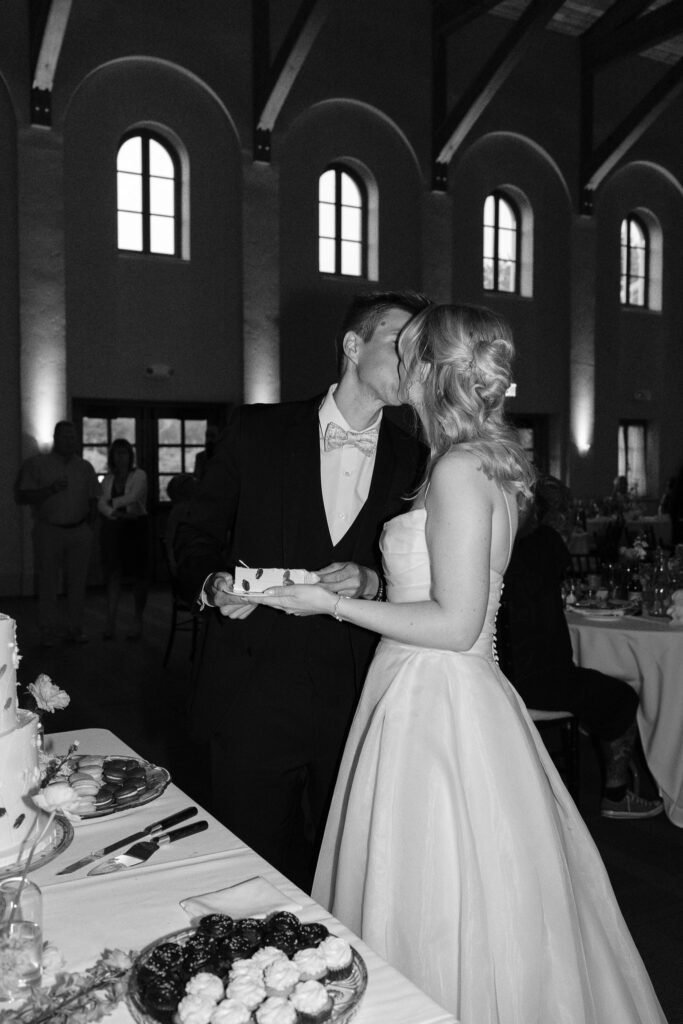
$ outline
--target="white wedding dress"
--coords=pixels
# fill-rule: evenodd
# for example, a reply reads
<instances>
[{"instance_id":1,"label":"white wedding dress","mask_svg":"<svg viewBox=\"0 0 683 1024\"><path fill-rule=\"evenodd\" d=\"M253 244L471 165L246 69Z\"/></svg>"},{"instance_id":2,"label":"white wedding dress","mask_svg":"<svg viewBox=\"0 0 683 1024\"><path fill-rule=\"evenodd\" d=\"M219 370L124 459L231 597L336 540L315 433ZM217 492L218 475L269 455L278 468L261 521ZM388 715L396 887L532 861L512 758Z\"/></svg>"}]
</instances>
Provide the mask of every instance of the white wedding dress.
<instances>
[{"instance_id":1,"label":"white wedding dress","mask_svg":"<svg viewBox=\"0 0 683 1024\"><path fill-rule=\"evenodd\" d=\"M503 577L492 571L487 612L480 638L466 654L428 649L382 639L368 675L343 757L316 873L312 896L463 1024L662 1024L665 1019L642 962L624 922L598 852L521 701L494 661L493 638ZM426 510L417 508L390 521L383 532L382 547L390 602L420 601L430 597L430 571L425 535Z\"/></svg>"}]
</instances>

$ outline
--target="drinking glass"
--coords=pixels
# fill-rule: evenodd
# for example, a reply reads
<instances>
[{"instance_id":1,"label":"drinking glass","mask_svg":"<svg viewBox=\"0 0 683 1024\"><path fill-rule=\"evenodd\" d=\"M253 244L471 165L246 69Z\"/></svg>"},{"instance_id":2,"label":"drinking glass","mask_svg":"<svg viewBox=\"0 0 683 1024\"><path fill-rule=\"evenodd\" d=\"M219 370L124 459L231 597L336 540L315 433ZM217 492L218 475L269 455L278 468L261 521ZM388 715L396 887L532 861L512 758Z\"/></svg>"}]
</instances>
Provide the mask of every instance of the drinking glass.
<instances>
[{"instance_id":1,"label":"drinking glass","mask_svg":"<svg viewBox=\"0 0 683 1024\"><path fill-rule=\"evenodd\" d=\"M0 881L0 999L9 1000L23 997L26 989L40 983L42 963L42 897L40 889L32 882L18 875Z\"/></svg>"}]
</instances>

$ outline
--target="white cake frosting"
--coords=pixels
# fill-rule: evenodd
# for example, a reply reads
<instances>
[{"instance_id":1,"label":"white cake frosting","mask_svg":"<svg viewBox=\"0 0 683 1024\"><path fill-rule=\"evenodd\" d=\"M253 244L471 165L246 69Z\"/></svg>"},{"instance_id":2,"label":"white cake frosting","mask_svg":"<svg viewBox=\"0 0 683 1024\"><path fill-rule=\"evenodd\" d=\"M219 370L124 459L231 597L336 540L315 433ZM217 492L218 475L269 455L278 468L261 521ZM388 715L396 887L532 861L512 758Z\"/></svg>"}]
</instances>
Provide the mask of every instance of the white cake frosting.
<instances>
[{"instance_id":1,"label":"white cake frosting","mask_svg":"<svg viewBox=\"0 0 683 1024\"><path fill-rule=\"evenodd\" d=\"M30 798L30 794L37 790L40 779L37 742L38 720L36 715L17 706L17 671L20 659L16 639L15 621L0 612L0 867L12 864L24 857L36 835L41 815Z\"/></svg>"},{"instance_id":2,"label":"white cake frosting","mask_svg":"<svg viewBox=\"0 0 683 1024\"><path fill-rule=\"evenodd\" d=\"M235 593L260 593L271 587L279 587L290 584L310 584L318 582L320 578L316 573L301 569L265 568L255 569L237 566L235 572L233 589Z\"/></svg>"}]
</instances>

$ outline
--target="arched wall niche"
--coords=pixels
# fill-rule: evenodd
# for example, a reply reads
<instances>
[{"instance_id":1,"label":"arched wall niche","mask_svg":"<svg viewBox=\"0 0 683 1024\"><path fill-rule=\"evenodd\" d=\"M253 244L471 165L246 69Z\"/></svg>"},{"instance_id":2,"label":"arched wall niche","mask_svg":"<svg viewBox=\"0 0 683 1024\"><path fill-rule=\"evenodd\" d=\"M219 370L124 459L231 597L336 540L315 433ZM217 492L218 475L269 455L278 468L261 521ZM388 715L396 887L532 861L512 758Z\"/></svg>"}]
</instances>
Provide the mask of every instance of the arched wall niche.
<instances>
[{"instance_id":1,"label":"arched wall niche","mask_svg":"<svg viewBox=\"0 0 683 1024\"><path fill-rule=\"evenodd\" d=\"M168 62L133 57L103 65L85 78L68 103L64 126L68 388L71 396L146 398L159 396L143 370L148 364L163 363L174 367L174 376L164 383L164 400L240 401L242 391L242 161L239 141L231 117L213 93L197 77ZM123 133L136 126L153 127L177 146L188 181L183 214L188 221L188 260L118 253L116 242L116 154Z\"/></svg>"},{"instance_id":2,"label":"arched wall niche","mask_svg":"<svg viewBox=\"0 0 683 1024\"><path fill-rule=\"evenodd\" d=\"M369 105L342 99L321 102L308 109L290 125L285 135L274 140L280 175L280 222L281 244L280 277L281 317L280 321L282 398L291 399L322 391L336 378L335 337L347 305L354 293L408 288L419 289L421 284L420 215L423 186L418 162L403 133L386 116ZM372 280L320 274L318 270L318 178L328 165L335 162L345 163L373 184L377 230L376 243L376 271Z\"/></svg>"},{"instance_id":3,"label":"arched wall niche","mask_svg":"<svg viewBox=\"0 0 683 1024\"><path fill-rule=\"evenodd\" d=\"M513 371L518 393L508 406L512 413L549 416L550 463L557 472L562 461L568 411L570 331L569 287L572 214L569 191L557 165L544 150L528 138L507 132L494 132L479 139L464 151L451 168L448 187L453 209L453 252L452 301L486 305L505 317L512 326L517 353ZM519 205L523 200L523 217L534 234L525 240L534 266L522 268L527 277L523 294L511 295L483 290L483 209L486 196L498 189L510 195Z\"/></svg>"},{"instance_id":4,"label":"arched wall niche","mask_svg":"<svg viewBox=\"0 0 683 1024\"><path fill-rule=\"evenodd\" d=\"M606 180L596 194L594 209L597 232L597 259L600 272L596 285L596 427L613 440L609 470L616 464L617 425L620 420L639 420L647 423L648 491L657 498L667 477L675 472L681 462L680 439L683 434L683 410L679 399L683 374L683 348L678 327L683 316L683 296L680 279L683 262L683 186L669 171L649 161L636 161L624 165ZM620 230L623 219L633 212L640 216L651 234L652 256L650 283L651 302L649 309L620 306Z\"/></svg>"}]
</instances>

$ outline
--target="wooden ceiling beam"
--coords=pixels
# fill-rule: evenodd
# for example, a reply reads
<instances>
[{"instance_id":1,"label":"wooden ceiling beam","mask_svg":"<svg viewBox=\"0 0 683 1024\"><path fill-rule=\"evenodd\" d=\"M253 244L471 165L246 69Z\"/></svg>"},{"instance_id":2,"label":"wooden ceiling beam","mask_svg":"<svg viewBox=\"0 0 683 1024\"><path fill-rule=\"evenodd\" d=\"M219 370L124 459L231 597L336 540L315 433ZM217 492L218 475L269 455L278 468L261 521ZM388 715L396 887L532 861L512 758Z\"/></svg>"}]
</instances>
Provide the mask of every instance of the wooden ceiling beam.
<instances>
[{"instance_id":1,"label":"wooden ceiling beam","mask_svg":"<svg viewBox=\"0 0 683 1024\"><path fill-rule=\"evenodd\" d=\"M653 0L613 0L612 6L606 10L604 14L595 21L592 26L581 35L581 48L588 53L593 51L600 41L607 38L624 24L638 17L650 4Z\"/></svg>"},{"instance_id":2,"label":"wooden ceiling beam","mask_svg":"<svg viewBox=\"0 0 683 1024\"><path fill-rule=\"evenodd\" d=\"M308 55L318 33L336 0L302 0L281 47L271 65L270 59L269 0L252 0L252 20L254 63L254 95L255 159L270 160L270 135L285 102Z\"/></svg>"},{"instance_id":3,"label":"wooden ceiling beam","mask_svg":"<svg viewBox=\"0 0 683 1024\"><path fill-rule=\"evenodd\" d=\"M51 126L51 97L57 66L71 11L72 0L51 0L41 40L33 78L31 94L31 123L47 127Z\"/></svg>"},{"instance_id":4,"label":"wooden ceiling beam","mask_svg":"<svg viewBox=\"0 0 683 1024\"><path fill-rule=\"evenodd\" d=\"M459 30L469 23L487 12L498 4L501 0L470 0L466 3L461 0L450 0L450 2L442 2L438 0L434 5L433 25L435 32L445 36L450 35Z\"/></svg>"},{"instance_id":5,"label":"wooden ceiling beam","mask_svg":"<svg viewBox=\"0 0 683 1024\"><path fill-rule=\"evenodd\" d=\"M590 162L584 186L589 192L593 192L624 155L674 100L683 93L683 58L681 58L660 80L623 120L619 126L598 146Z\"/></svg>"},{"instance_id":6,"label":"wooden ceiling beam","mask_svg":"<svg viewBox=\"0 0 683 1024\"><path fill-rule=\"evenodd\" d=\"M529 5L500 45L496 49L472 84L464 93L442 124L437 126L435 132L435 161L438 166L447 165L466 136L512 71L565 0L532 0Z\"/></svg>"},{"instance_id":7,"label":"wooden ceiling beam","mask_svg":"<svg viewBox=\"0 0 683 1024\"><path fill-rule=\"evenodd\" d=\"M635 17L598 42L595 47L593 59L594 66L599 67L618 59L634 54L640 53L660 43L683 33L683 4L672 2L640 17Z\"/></svg>"}]
</instances>

